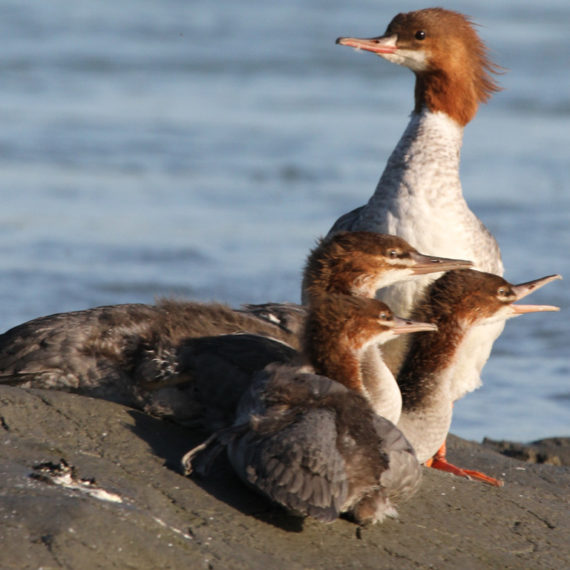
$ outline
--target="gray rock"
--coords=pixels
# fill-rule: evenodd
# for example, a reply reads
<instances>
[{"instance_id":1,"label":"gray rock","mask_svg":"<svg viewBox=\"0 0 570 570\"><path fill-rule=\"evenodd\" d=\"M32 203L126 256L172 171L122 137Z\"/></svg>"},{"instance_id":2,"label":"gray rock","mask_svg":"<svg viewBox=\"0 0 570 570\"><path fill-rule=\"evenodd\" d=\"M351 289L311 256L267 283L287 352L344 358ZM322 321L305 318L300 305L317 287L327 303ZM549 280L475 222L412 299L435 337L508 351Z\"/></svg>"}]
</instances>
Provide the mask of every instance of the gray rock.
<instances>
[{"instance_id":1,"label":"gray rock","mask_svg":"<svg viewBox=\"0 0 570 570\"><path fill-rule=\"evenodd\" d=\"M184 478L178 471L179 458L201 437L181 427L116 404L72 394L0 386L0 431L2 450L0 462L0 568L9 569L65 568L70 569L115 568L159 569L164 568L449 568L567 568L570 552L567 534L570 523L568 504L570 468L520 462L477 444L450 436L447 447L450 460L463 467L476 468L506 481L501 489L426 469L421 491L412 499L399 507L400 518L363 529L343 519L329 525L294 518L244 487L221 459L207 479Z\"/></svg>"},{"instance_id":2,"label":"gray rock","mask_svg":"<svg viewBox=\"0 0 570 570\"><path fill-rule=\"evenodd\" d=\"M553 437L532 442L527 444L502 440L493 440L485 437L482 444L507 456L531 463L544 463L554 465L561 465L570 466L570 438L566 437Z\"/></svg>"}]
</instances>

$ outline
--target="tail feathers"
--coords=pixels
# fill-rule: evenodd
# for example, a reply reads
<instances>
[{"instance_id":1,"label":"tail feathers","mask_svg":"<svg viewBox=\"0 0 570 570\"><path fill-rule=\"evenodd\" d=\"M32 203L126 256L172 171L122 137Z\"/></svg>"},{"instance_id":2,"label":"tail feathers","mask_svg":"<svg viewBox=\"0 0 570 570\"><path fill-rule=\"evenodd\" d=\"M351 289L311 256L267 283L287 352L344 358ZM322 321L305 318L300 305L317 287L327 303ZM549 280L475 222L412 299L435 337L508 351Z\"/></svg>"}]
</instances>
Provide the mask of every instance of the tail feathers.
<instances>
[{"instance_id":1,"label":"tail feathers","mask_svg":"<svg viewBox=\"0 0 570 570\"><path fill-rule=\"evenodd\" d=\"M369 524L382 523L386 517L395 518L399 517L396 509L388 498L384 489L379 489L362 498L351 510L351 514L355 521L360 524Z\"/></svg>"}]
</instances>

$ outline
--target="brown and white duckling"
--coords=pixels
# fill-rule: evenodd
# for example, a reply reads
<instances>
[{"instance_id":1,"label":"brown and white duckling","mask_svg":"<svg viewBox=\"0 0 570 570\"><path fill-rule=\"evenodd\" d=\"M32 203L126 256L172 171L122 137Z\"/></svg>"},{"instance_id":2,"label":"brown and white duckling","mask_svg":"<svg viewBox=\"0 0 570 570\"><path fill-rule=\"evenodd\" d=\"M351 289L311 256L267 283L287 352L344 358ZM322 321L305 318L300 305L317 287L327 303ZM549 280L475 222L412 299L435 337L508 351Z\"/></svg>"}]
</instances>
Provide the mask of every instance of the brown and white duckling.
<instances>
[{"instance_id":1,"label":"brown and white duckling","mask_svg":"<svg viewBox=\"0 0 570 570\"><path fill-rule=\"evenodd\" d=\"M471 359L477 356L471 353L471 337L477 334L479 328L495 324L525 313L560 310L553 306L514 304L519 300L548 283L562 277L554 275L517 285L512 285L499 276L472 270L459 270L446 273L429 287L424 298L412 313L414 319L437 324L437 332L414 335L411 339L409 351L397 379L402 395L402 412L398 425L415 449L420 462L464 476L470 476L498 486L503 483L478 472L463 470L448 463L445 459L445 440L451 424L453 403L470 391L472 385L466 379L465 370L469 368Z\"/></svg>"}]
</instances>

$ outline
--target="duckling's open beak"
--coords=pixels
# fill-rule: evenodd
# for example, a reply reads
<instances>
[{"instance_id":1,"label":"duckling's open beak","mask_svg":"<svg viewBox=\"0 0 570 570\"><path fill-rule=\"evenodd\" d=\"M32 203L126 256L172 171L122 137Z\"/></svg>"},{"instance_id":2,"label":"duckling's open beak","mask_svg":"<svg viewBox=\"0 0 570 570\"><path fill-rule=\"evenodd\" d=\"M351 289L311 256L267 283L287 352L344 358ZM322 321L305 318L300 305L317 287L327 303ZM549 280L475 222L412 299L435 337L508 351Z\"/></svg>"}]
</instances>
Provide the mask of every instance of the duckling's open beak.
<instances>
[{"instance_id":1,"label":"duckling's open beak","mask_svg":"<svg viewBox=\"0 0 570 570\"><path fill-rule=\"evenodd\" d=\"M393 34L394 35L384 36L373 38L362 38L340 37L336 40L336 44L344 45L358 49L380 54L394 54L398 49L396 45L397 35Z\"/></svg>"},{"instance_id":2,"label":"duckling's open beak","mask_svg":"<svg viewBox=\"0 0 570 570\"><path fill-rule=\"evenodd\" d=\"M516 300L520 300L536 290L553 281L562 279L562 276L558 274L555 274L517 285L511 286L516 295Z\"/></svg>"},{"instance_id":3,"label":"duckling's open beak","mask_svg":"<svg viewBox=\"0 0 570 570\"><path fill-rule=\"evenodd\" d=\"M512 288L516 296L516 300L519 300L547 284L555 280L562 279L562 275L555 274L514 286ZM547 305L522 305L512 304L511 308L513 315L517 315L534 312L539 312L560 311L559 307Z\"/></svg>"},{"instance_id":4,"label":"duckling's open beak","mask_svg":"<svg viewBox=\"0 0 570 570\"><path fill-rule=\"evenodd\" d=\"M452 259L425 255L415 252L410 254L414 264L411 267L413 275L420 275L438 272L445 272L451 270L471 268L473 265L472 261Z\"/></svg>"},{"instance_id":5,"label":"duckling's open beak","mask_svg":"<svg viewBox=\"0 0 570 570\"><path fill-rule=\"evenodd\" d=\"M511 308L513 315L518 315L527 313L538 312L553 312L561 310L559 307L547 305L522 305L512 304Z\"/></svg>"}]
</instances>

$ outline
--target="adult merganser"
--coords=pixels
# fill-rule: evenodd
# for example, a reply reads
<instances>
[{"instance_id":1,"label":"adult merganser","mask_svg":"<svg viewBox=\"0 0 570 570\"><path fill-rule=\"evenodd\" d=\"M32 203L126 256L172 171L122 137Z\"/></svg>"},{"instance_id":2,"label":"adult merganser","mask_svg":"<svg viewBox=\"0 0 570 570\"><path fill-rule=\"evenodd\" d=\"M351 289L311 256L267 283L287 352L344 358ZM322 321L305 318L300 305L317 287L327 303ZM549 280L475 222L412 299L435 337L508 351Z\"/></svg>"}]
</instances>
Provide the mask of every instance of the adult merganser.
<instances>
[{"instance_id":1,"label":"adult merganser","mask_svg":"<svg viewBox=\"0 0 570 570\"><path fill-rule=\"evenodd\" d=\"M306 364L296 366L272 363L256 376L250 388L241 399L234 425L216 433L204 443L186 454L182 461L187 473L191 471L195 459L201 472L200 460L208 466L214 455L224 448L235 471L243 481L294 513L327 522L333 521L342 513L349 512L358 523L379 522L387 515L396 515L392 500L408 498L417 488L421 478L421 470L412 448L398 429L390 422L375 414L363 395L359 354L369 346L381 343L394 334L420 330L435 330L435 325L402 322L394 318L386 305L374 299L328 294L312 300L305 327L303 351ZM199 454L215 441L215 446L203 459Z\"/></svg>"},{"instance_id":2,"label":"adult merganser","mask_svg":"<svg viewBox=\"0 0 570 570\"><path fill-rule=\"evenodd\" d=\"M367 204L344 215L332 226L331 233L341 230L365 230L399 235L425 252L473 260L475 269L501 275L503 270L499 247L491 234L469 208L463 196L459 174L460 151L464 127L475 115L479 104L486 101L498 88L491 75L499 69L487 58L487 49L476 33L470 20L462 14L440 8L431 8L399 14L392 20L383 36L370 39L339 37L337 43L374 53L391 62L408 67L416 76L414 109L405 132L390 157L374 193ZM427 285L437 277L433 275L420 280L394 285L381 291L379 295L398 315L407 316ZM480 385L480 371L489 356L493 341L499 336L503 326L502 322L480 329L477 337L473 336L472 349L479 357L471 360L473 368L464 371L471 391ZM406 348L391 346L396 352L395 362L401 362Z\"/></svg>"},{"instance_id":3,"label":"adult merganser","mask_svg":"<svg viewBox=\"0 0 570 570\"><path fill-rule=\"evenodd\" d=\"M464 367L470 366L469 360L473 358L470 339L479 328L526 313L544 311L558 311L558 307L537 305L518 305L514 303L546 284L562 277L554 275L517 285L512 285L499 276L472 270L459 270L446 273L427 289L425 296L412 313L414 319L437 324L437 333L415 335L411 340L409 352L398 376L403 402L402 412L398 425L413 446L421 463L461 475L474 477L496 485L503 483L478 472L463 470L446 462L444 453L431 459L444 444L451 423L453 403L469 391L470 386L465 380Z\"/></svg>"},{"instance_id":4,"label":"adult merganser","mask_svg":"<svg viewBox=\"0 0 570 570\"><path fill-rule=\"evenodd\" d=\"M251 315L220 304L166 300L154 305L133 304L101 307L39 318L15 327L0 336L0 382L18 384L30 387L68 390L148 409L154 413L185 422L195 417L196 401L193 388L189 387L186 399L182 389L155 389L173 383L181 383L200 374L206 379L219 370L209 350L225 355L219 359L232 369L228 376L236 381L233 390L235 402L222 409L222 421L232 421L236 403L251 379L251 375L273 360L288 359L299 345L299 336ZM334 291L373 296L376 287L429 272L471 266L470 262L423 256L401 238L365 232L340 234L322 243L310 254L306 269L308 286L311 291ZM260 340L218 341L201 337L245 332L259 336ZM199 385L208 386L206 400L216 394L215 385L205 381ZM399 392L395 386L393 391L399 399ZM273 345L269 338L281 341ZM229 396L221 404L233 401Z\"/></svg>"}]
</instances>

